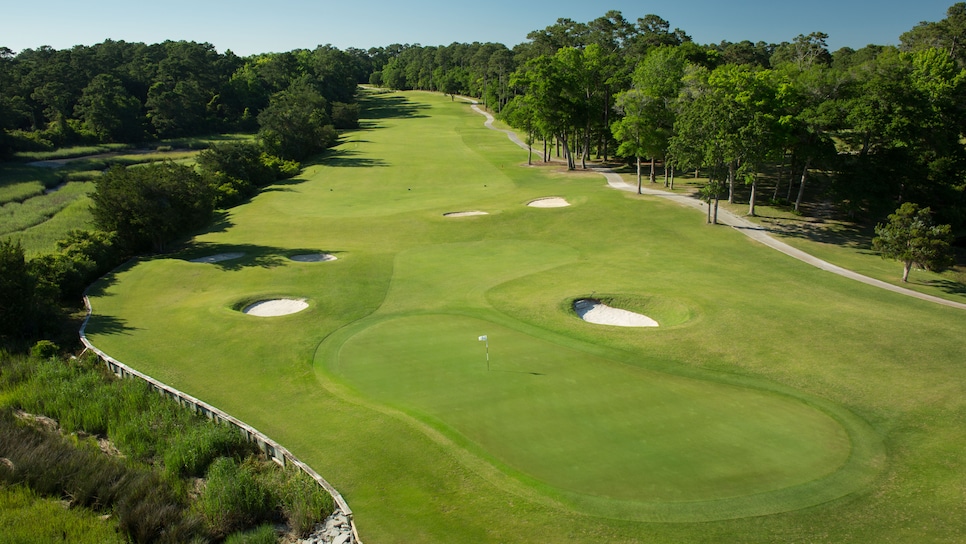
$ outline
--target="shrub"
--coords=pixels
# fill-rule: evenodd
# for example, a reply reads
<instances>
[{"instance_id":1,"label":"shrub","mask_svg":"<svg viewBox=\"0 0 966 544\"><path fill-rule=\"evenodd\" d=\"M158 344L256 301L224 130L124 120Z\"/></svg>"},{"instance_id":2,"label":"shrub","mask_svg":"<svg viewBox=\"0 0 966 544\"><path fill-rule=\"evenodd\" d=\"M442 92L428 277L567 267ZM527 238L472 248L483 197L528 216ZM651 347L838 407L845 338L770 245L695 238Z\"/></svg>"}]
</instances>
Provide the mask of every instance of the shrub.
<instances>
[{"instance_id":1,"label":"shrub","mask_svg":"<svg viewBox=\"0 0 966 544\"><path fill-rule=\"evenodd\" d=\"M220 538L244 528L271 520L274 513L271 503L271 497L267 490L256 480L253 467L250 463L238 465L231 459L223 457L214 461L208 469L206 486L197 503L199 511L207 523L209 531L216 537Z\"/></svg>"},{"instance_id":2,"label":"shrub","mask_svg":"<svg viewBox=\"0 0 966 544\"><path fill-rule=\"evenodd\" d=\"M225 540L225 544L276 544L277 538L274 527L269 524L264 524L251 531L235 533L231 535Z\"/></svg>"},{"instance_id":3,"label":"shrub","mask_svg":"<svg viewBox=\"0 0 966 544\"><path fill-rule=\"evenodd\" d=\"M60 348L54 342L47 340L40 340L34 344L31 349L31 357L40 360L50 359L58 354Z\"/></svg>"},{"instance_id":4,"label":"shrub","mask_svg":"<svg viewBox=\"0 0 966 544\"><path fill-rule=\"evenodd\" d=\"M202 476L212 462L218 457L242 457L254 451L254 445L247 441L236 428L226 425L221 425L208 421L201 425L188 426L182 433L177 433L171 442L164 456L165 470L173 476Z\"/></svg>"}]
</instances>

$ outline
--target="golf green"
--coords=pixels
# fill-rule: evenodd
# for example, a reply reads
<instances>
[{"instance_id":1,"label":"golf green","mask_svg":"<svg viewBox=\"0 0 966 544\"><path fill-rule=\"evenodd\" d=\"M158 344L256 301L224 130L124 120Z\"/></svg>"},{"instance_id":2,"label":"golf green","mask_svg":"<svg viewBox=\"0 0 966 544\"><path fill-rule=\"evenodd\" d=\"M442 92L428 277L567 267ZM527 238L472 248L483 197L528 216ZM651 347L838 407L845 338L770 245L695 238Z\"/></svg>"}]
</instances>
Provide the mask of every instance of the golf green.
<instances>
[{"instance_id":1,"label":"golf green","mask_svg":"<svg viewBox=\"0 0 966 544\"><path fill-rule=\"evenodd\" d=\"M597 349L540 332L535 337L518 324L491 316L484 296L489 287L573 262L577 254L563 246L529 241L492 241L417 247L397 255L392 286L379 312L329 337L315 359L335 377L379 405L389 405L437 429L517 477L586 510L644 520L690 520L748 516L808 506L834 498L843 488L829 484L848 463L853 449L848 432L834 416L803 398L760 387L743 386L650 369L666 364ZM775 499L798 487L792 498ZM432 289L419 284L433 277Z\"/></svg>"}]
</instances>

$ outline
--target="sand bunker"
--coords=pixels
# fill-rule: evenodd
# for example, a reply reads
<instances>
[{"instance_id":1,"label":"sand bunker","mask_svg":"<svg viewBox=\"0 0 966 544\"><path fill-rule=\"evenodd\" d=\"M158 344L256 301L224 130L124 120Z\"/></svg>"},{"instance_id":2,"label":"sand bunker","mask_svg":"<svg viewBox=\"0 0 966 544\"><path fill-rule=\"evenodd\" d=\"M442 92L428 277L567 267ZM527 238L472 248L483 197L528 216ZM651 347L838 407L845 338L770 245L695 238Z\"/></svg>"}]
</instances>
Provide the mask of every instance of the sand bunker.
<instances>
[{"instance_id":1,"label":"sand bunker","mask_svg":"<svg viewBox=\"0 0 966 544\"><path fill-rule=\"evenodd\" d=\"M625 327L659 327L658 322L644 315L608 306L592 299L579 299L574 302L574 309L580 318L590 323Z\"/></svg>"},{"instance_id":2,"label":"sand bunker","mask_svg":"<svg viewBox=\"0 0 966 544\"><path fill-rule=\"evenodd\" d=\"M559 197L549 197L547 198L542 198L531 201L527 205L531 207L544 208L553 208L570 206L570 203L563 198Z\"/></svg>"},{"instance_id":3,"label":"sand bunker","mask_svg":"<svg viewBox=\"0 0 966 544\"><path fill-rule=\"evenodd\" d=\"M461 211L459 212L451 212L442 214L445 217L460 217L471 216L488 215L488 212L480 211Z\"/></svg>"},{"instance_id":4,"label":"sand bunker","mask_svg":"<svg viewBox=\"0 0 966 544\"><path fill-rule=\"evenodd\" d=\"M242 310L244 314L261 317L272 317L293 314L301 311L307 308L308 304L305 299L271 299L257 302L247 306Z\"/></svg>"},{"instance_id":5,"label":"sand bunker","mask_svg":"<svg viewBox=\"0 0 966 544\"><path fill-rule=\"evenodd\" d=\"M223 253L192 259L189 262L202 263L216 263L218 262L236 259L244 256L245 254L241 252L233 252L229 253Z\"/></svg>"},{"instance_id":6,"label":"sand bunker","mask_svg":"<svg viewBox=\"0 0 966 544\"><path fill-rule=\"evenodd\" d=\"M294 255L290 257L291 260L301 262L324 262L337 260L337 256L327 253L316 253L312 254L306 254Z\"/></svg>"}]
</instances>

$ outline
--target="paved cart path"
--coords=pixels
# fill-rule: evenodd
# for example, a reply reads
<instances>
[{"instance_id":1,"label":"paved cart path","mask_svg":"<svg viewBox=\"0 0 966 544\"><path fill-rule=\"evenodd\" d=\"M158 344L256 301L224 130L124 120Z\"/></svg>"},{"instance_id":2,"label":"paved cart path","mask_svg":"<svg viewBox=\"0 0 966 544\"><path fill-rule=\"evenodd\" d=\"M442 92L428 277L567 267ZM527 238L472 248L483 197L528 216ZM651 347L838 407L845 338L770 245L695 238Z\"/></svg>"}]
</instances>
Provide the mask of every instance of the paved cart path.
<instances>
[{"instance_id":1,"label":"paved cart path","mask_svg":"<svg viewBox=\"0 0 966 544\"><path fill-rule=\"evenodd\" d=\"M953 301L898 286L860 274L825 261L793 247L769 234L766 229L726 210L720 209L718 213L718 221L738 230L754 240L794 258L823 270L876 287L888 290L900 294L943 305L966 310L966 303ZM706 212L705 203L691 196L643 187L642 194L660 197ZM609 187L618 190L637 193L636 186L626 183L619 174L605 168L593 168L606 178ZM472 109L486 117L485 127L507 134L508 138L523 149L529 150L529 146L518 137L514 131L498 129L493 126L494 120L493 116L473 103Z\"/></svg>"}]
</instances>

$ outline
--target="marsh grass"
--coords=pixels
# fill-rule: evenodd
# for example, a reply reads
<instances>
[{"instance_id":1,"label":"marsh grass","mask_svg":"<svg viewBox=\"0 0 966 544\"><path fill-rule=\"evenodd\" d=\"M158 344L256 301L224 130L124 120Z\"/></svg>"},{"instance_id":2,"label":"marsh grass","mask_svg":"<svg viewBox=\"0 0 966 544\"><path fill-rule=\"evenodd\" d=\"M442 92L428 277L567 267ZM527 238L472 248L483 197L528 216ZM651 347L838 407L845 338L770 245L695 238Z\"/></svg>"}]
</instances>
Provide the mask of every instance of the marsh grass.
<instances>
[{"instance_id":1,"label":"marsh grass","mask_svg":"<svg viewBox=\"0 0 966 544\"><path fill-rule=\"evenodd\" d=\"M21 485L0 484L0 533L3 541L20 544L46 544L63 541L79 544L123 544L129 541L120 532L120 527L115 519L102 519L98 513L83 508L66 508L63 502L55 498L45 498L29 488Z\"/></svg>"},{"instance_id":2,"label":"marsh grass","mask_svg":"<svg viewBox=\"0 0 966 544\"><path fill-rule=\"evenodd\" d=\"M119 151L132 148L131 144L103 144L92 146L76 146L66 147L48 151L31 151L19 152L15 154L15 158L22 161L40 161L66 159L92 155Z\"/></svg>"},{"instance_id":3,"label":"marsh grass","mask_svg":"<svg viewBox=\"0 0 966 544\"><path fill-rule=\"evenodd\" d=\"M0 481L26 485L42 495L67 499L72 506L113 513L118 527L137 542L186 542L211 534L222 537L265 521L288 520L294 530L304 531L329 515L334 508L331 497L300 471L284 470L273 463L256 458L257 448L232 427L218 424L184 409L138 380L117 380L92 356L67 362L55 358L39 359L0 353L0 403L7 406L0 409L0 458L8 458L13 465L0 464ZM190 478L208 475L209 481L197 506L190 507ZM106 437L120 450L121 456L104 455L95 437ZM14 417L13 406L27 413L49 415L53 420ZM60 433L50 427L54 420ZM48 351L37 349L38 356Z\"/></svg>"}]
</instances>

